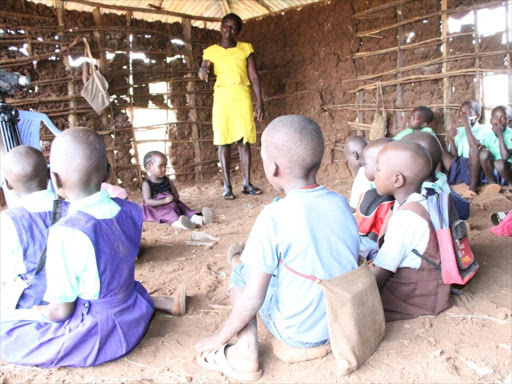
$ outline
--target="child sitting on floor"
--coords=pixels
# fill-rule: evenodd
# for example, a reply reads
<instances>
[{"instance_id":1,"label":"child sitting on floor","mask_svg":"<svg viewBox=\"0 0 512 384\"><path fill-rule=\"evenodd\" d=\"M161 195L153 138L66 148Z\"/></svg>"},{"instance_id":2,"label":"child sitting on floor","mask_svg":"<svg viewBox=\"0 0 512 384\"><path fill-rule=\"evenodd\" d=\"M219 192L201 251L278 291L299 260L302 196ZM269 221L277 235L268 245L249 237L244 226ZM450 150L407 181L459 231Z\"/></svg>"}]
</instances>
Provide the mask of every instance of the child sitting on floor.
<instances>
[{"instance_id":1,"label":"child sitting on floor","mask_svg":"<svg viewBox=\"0 0 512 384\"><path fill-rule=\"evenodd\" d=\"M40 259L46 246L48 229L51 223L53 206L55 195L47 189L49 179L47 165L43 155L39 150L28 146L18 146L9 151L3 160L3 169L6 176L7 187L14 190L20 197L20 206L2 212L0 222L1 243L0 262L0 280L2 284L2 309L7 307L29 309L36 305L40 305L46 290L46 271L44 267L37 272ZM26 287L22 292L12 286L21 283Z\"/></svg>"},{"instance_id":2,"label":"child sitting on floor","mask_svg":"<svg viewBox=\"0 0 512 384\"><path fill-rule=\"evenodd\" d=\"M142 208L144 221L170 224L175 227L186 230L190 229L194 229L196 225L200 226L212 223L212 211L206 207L203 208L202 213L191 209L182 202L174 185L166 175L167 159L165 155L158 151L150 151L144 157L144 166L150 177L144 181L142 187L143 199Z\"/></svg>"},{"instance_id":3,"label":"child sitting on floor","mask_svg":"<svg viewBox=\"0 0 512 384\"><path fill-rule=\"evenodd\" d=\"M362 155L362 153L369 141L363 136L352 136L347 139L343 152L346 160L351 171L356 174L352 186L349 202L350 207L355 209L359 200L361 194L362 194L371 188L371 183L366 177L364 171L364 165Z\"/></svg>"},{"instance_id":4,"label":"child sitting on floor","mask_svg":"<svg viewBox=\"0 0 512 384\"><path fill-rule=\"evenodd\" d=\"M377 171L375 177L376 190L381 194L393 194L396 202L382 229L379 241L381 245L378 254L373 263L372 270L378 283L385 312L386 321L391 321L416 317L420 315L435 315L450 307L450 286L444 284L441 273L434 265L440 265L439 247L436 236L428 211L427 199L420 194L422 184L431 172L432 162L429 155L421 145L410 141L402 140L389 144L382 149L377 158Z\"/></svg>"},{"instance_id":5,"label":"child sitting on floor","mask_svg":"<svg viewBox=\"0 0 512 384\"><path fill-rule=\"evenodd\" d=\"M445 174L436 170L441 161L442 153L442 147L436 136L423 132L415 132L404 137L404 140L412 141L421 145L430 155L432 162L432 171L422 185L422 189L425 189L427 196L442 192L450 192L456 208L459 218L463 220L468 220L470 213L470 205L468 201L463 198L451 188L447 182L447 178Z\"/></svg>"},{"instance_id":6,"label":"child sitting on floor","mask_svg":"<svg viewBox=\"0 0 512 384\"><path fill-rule=\"evenodd\" d=\"M482 143L490 154L491 162L494 168L493 176L489 175L487 178L490 183L498 182L498 184L508 184L509 190L505 193L512 197L512 111L510 107L506 106L498 106L493 109L491 113L491 120L492 130L486 133L482 139Z\"/></svg>"},{"instance_id":7,"label":"child sitting on floor","mask_svg":"<svg viewBox=\"0 0 512 384\"><path fill-rule=\"evenodd\" d=\"M365 175L372 184L371 188L361 195L356 208L355 217L358 227L360 239L360 255L370 261L374 259L378 251L378 246L377 242L380 231L385 218L392 207L395 199L392 195L379 195L373 184L375 177L377 156L381 149L393 140L389 138L383 138L373 141L365 147L363 153L364 169Z\"/></svg>"},{"instance_id":8,"label":"child sitting on floor","mask_svg":"<svg viewBox=\"0 0 512 384\"><path fill-rule=\"evenodd\" d=\"M394 136L393 140L400 140L405 136L417 131L427 132L435 136L435 132L428 126L434 119L434 115L431 109L425 106L419 106L414 109L411 113L410 117L407 123L408 128L403 130Z\"/></svg>"},{"instance_id":9,"label":"child sitting on floor","mask_svg":"<svg viewBox=\"0 0 512 384\"><path fill-rule=\"evenodd\" d=\"M103 139L93 130L85 128L71 128L66 130L53 141L51 152L51 176L58 194L70 202L67 216L49 228L46 264L47 287L44 298L48 305L36 306L29 310L17 309L2 318L0 324L0 358L5 361L22 365L34 365L44 367L57 367L64 366L79 367L94 366L120 357L133 350L145 333L153 313L153 301L141 284L134 280L134 262L139 250L142 228L142 214L139 205L120 199L111 199L106 191L100 191L100 185L108 176L108 167ZM177 294L173 297L162 301L171 313L178 315L183 308L184 295Z\"/></svg>"},{"instance_id":10,"label":"child sitting on floor","mask_svg":"<svg viewBox=\"0 0 512 384\"><path fill-rule=\"evenodd\" d=\"M256 315L258 311L268 330L284 344L291 348L311 349L330 343L325 303L322 290L318 284L293 273L283 265L305 274L311 274L321 279L329 279L358 268L358 242L357 228L346 199L342 196L316 184L316 177L324 151L324 143L321 131L315 122L302 116L290 115L276 118L263 130L261 154L265 173L269 181L277 190L285 192L286 197L265 207L256 220L241 257L232 259L233 269L230 280L232 312L220 332L204 339L196 345L196 351L203 352L199 358L201 366L244 381L256 381L263 375L259 367ZM239 339L235 345L225 344L237 334Z\"/></svg>"},{"instance_id":11,"label":"child sitting on floor","mask_svg":"<svg viewBox=\"0 0 512 384\"><path fill-rule=\"evenodd\" d=\"M486 132L488 131L484 125L479 124L481 113L481 105L475 101L470 100L464 102L459 109L459 117L464 125L461 127L448 129L448 151L444 150L442 158L443 165L447 172L447 177L449 185L464 183L468 185L470 189L462 196L466 198L472 198L477 194L481 176L482 164L488 160L480 158L480 152L482 148L481 142ZM473 140L471 144L466 133L471 131Z\"/></svg>"}]
</instances>

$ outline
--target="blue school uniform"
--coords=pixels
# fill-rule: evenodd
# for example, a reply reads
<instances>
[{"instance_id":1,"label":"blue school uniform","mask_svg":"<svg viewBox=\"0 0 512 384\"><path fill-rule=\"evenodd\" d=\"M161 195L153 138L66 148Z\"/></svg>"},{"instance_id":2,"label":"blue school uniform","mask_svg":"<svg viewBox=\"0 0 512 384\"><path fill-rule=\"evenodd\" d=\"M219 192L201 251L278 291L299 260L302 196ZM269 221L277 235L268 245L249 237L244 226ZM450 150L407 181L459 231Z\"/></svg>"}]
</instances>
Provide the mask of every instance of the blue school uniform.
<instances>
[{"instance_id":1,"label":"blue school uniform","mask_svg":"<svg viewBox=\"0 0 512 384\"><path fill-rule=\"evenodd\" d=\"M75 309L70 318L62 322L52 322L36 316L36 311L22 312L20 316L0 322L0 356L2 360L21 365L34 365L44 367L58 367L62 366L79 367L94 366L120 357L130 352L138 343L146 331L153 312L153 303L149 295L142 285L134 280L134 262L139 250L142 227L142 214L140 208L134 203L118 199L111 199L106 192L100 192L70 205L68 216L51 227L48 242L46 270L49 284L44 299L49 302L75 302Z\"/></svg>"}]
</instances>

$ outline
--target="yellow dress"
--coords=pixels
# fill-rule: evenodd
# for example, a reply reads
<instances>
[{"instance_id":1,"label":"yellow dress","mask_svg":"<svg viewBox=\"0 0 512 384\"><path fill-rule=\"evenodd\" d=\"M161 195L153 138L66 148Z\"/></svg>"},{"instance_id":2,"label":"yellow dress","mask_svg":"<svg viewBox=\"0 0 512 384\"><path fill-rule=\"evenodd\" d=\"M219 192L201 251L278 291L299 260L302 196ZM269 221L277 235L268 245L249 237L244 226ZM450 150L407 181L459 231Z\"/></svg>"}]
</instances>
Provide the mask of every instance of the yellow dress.
<instances>
[{"instance_id":1,"label":"yellow dress","mask_svg":"<svg viewBox=\"0 0 512 384\"><path fill-rule=\"evenodd\" d=\"M226 49L218 45L213 45L205 49L203 53L203 59L212 62L214 66L214 72L217 78L214 88L214 98L212 116L212 123L214 135L214 145L228 145L243 139L243 142L252 144L256 142L256 131L254 119L254 113L251 95L251 85L248 75L247 57L255 51L250 43L237 42L235 47Z\"/></svg>"}]
</instances>

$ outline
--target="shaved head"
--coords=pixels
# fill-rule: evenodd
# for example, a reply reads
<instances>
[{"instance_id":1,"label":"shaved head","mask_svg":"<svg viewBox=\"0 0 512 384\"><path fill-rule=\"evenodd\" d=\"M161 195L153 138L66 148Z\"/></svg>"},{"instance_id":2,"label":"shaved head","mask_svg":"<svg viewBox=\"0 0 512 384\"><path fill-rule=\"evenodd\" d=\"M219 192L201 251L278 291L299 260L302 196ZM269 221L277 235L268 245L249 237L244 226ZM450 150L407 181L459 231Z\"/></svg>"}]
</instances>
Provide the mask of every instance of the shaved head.
<instances>
[{"instance_id":1,"label":"shaved head","mask_svg":"<svg viewBox=\"0 0 512 384\"><path fill-rule=\"evenodd\" d=\"M99 191L101 184L106 179L108 166L104 141L96 132L91 129L78 127L67 129L62 133L53 141L51 150L50 161L51 169L52 173L58 174L60 181L60 186L66 194L70 193L74 195L82 195L92 194Z\"/></svg>"},{"instance_id":2,"label":"shaved head","mask_svg":"<svg viewBox=\"0 0 512 384\"><path fill-rule=\"evenodd\" d=\"M292 177L301 178L307 177L312 174L316 174L320 166L324 151L324 142L322 133L320 127L311 119L298 115L285 115L274 119L265 129L262 136L262 145L269 160L276 163Z\"/></svg>"},{"instance_id":3,"label":"shaved head","mask_svg":"<svg viewBox=\"0 0 512 384\"><path fill-rule=\"evenodd\" d=\"M352 136L347 139L343 152L346 159L350 168L351 168L355 173L363 163L362 158L362 153L364 149L367 145L369 141L363 136Z\"/></svg>"},{"instance_id":4,"label":"shaved head","mask_svg":"<svg viewBox=\"0 0 512 384\"><path fill-rule=\"evenodd\" d=\"M442 148L440 143L436 136L426 132L414 132L404 137L403 140L411 141L420 144L429 154L431 158L432 162L432 170L430 176L435 176L435 171L441 160L442 156Z\"/></svg>"},{"instance_id":5,"label":"shaved head","mask_svg":"<svg viewBox=\"0 0 512 384\"><path fill-rule=\"evenodd\" d=\"M363 153L363 159L365 166L365 176L369 181L373 181L375 177L376 165L377 156L383 147L393 141L391 138L381 138L376 140L372 141L364 148Z\"/></svg>"},{"instance_id":6,"label":"shaved head","mask_svg":"<svg viewBox=\"0 0 512 384\"><path fill-rule=\"evenodd\" d=\"M47 164L42 153L38 150L29 146L17 146L7 153L2 164L9 186L17 192L21 196L46 189L48 182L48 175Z\"/></svg>"},{"instance_id":7,"label":"shaved head","mask_svg":"<svg viewBox=\"0 0 512 384\"><path fill-rule=\"evenodd\" d=\"M424 147L417 143L406 140L399 140L386 145L379 154L377 158L379 170L382 169L393 174L402 174L405 180L405 186L414 190L419 190L422 184L430 174L432 167L432 162L430 156Z\"/></svg>"}]
</instances>

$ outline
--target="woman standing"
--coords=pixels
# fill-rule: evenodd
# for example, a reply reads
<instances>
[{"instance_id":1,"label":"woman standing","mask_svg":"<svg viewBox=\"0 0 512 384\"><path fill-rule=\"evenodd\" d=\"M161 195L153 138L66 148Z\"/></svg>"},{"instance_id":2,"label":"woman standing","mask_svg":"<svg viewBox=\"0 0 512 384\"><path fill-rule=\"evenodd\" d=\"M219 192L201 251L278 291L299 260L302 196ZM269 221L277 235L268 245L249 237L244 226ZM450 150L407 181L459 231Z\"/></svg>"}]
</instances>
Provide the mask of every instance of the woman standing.
<instances>
[{"instance_id":1,"label":"woman standing","mask_svg":"<svg viewBox=\"0 0 512 384\"><path fill-rule=\"evenodd\" d=\"M260 122L264 119L264 111L260 80L256 67L253 47L250 43L238 42L236 39L242 28L242 19L233 12L224 16L221 23L221 42L211 46L204 50L202 64L198 74L200 79L208 82L212 67L217 78L214 88L214 99L212 115L212 122L214 134L214 144L219 146L219 156L224 178L224 190L222 195L224 199L231 200L235 198L231 187L230 174L231 144L237 142L241 161L243 180L243 187L242 192L246 194L257 195L262 193L261 189L252 185L250 181L250 169L251 155L250 144L256 143L256 131L254 117ZM257 100L254 109L251 97L251 85Z\"/></svg>"}]
</instances>

